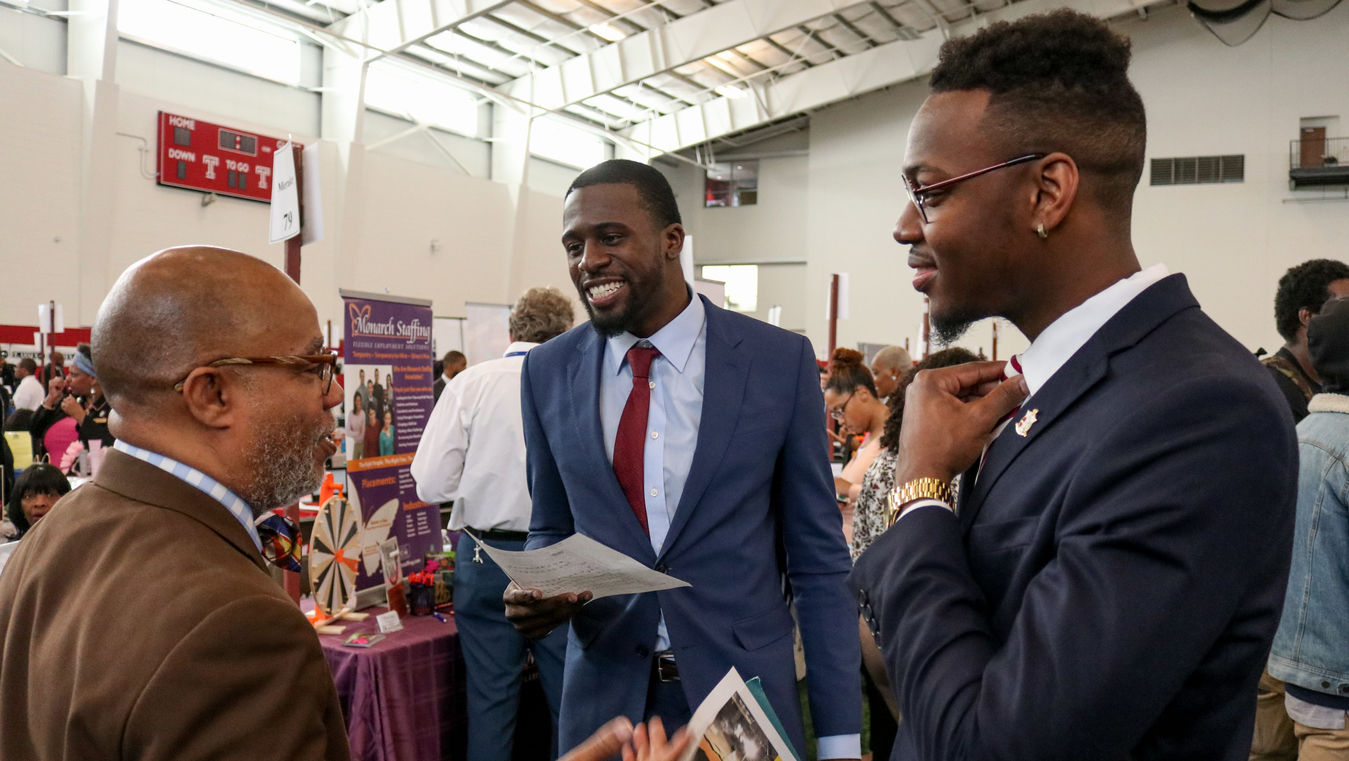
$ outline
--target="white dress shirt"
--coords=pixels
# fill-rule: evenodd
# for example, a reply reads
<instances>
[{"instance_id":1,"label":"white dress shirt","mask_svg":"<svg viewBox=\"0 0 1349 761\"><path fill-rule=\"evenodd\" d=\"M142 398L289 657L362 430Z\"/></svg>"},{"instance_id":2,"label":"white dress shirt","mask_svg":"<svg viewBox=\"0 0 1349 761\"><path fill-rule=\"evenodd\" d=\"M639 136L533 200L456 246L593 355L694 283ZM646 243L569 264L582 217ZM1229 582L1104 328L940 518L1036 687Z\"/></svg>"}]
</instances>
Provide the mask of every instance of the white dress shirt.
<instances>
[{"instance_id":1,"label":"white dress shirt","mask_svg":"<svg viewBox=\"0 0 1349 761\"><path fill-rule=\"evenodd\" d=\"M455 501L448 528L527 532L532 509L525 469L526 456L521 409L520 378L525 353L538 344L516 341L509 346L504 357L476 364L448 381L424 429L410 469L420 499L433 504Z\"/></svg>"},{"instance_id":2,"label":"white dress shirt","mask_svg":"<svg viewBox=\"0 0 1349 761\"><path fill-rule=\"evenodd\" d=\"M1063 314L1042 331L1024 352L1016 356L1028 388L1027 400L1034 396L1062 366L1116 314L1149 287L1170 274L1165 264L1156 264L1118 281ZM899 515L900 520L915 509L932 506L953 510L955 507L936 500L918 500L906 507ZM1010 378L1016 375L1017 371L1009 359L1003 372ZM1010 421L1004 421L994 434L995 439Z\"/></svg>"},{"instance_id":3,"label":"white dress shirt","mask_svg":"<svg viewBox=\"0 0 1349 761\"><path fill-rule=\"evenodd\" d=\"M39 379L34 375L28 375L23 378L17 387L12 399L16 409L36 410L45 397L45 392Z\"/></svg>"}]
</instances>

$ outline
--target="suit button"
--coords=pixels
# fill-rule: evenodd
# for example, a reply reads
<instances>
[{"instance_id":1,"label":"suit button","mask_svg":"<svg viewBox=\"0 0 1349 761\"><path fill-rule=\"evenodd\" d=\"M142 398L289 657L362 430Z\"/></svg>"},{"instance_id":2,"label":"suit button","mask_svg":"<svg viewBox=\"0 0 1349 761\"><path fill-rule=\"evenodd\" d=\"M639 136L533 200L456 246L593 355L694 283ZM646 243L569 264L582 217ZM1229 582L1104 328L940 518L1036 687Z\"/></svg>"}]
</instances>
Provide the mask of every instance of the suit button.
<instances>
[{"instance_id":1,"label":"suit button","mask_svg":"<svg viewBox=\"0 0 1349 761\"><path fill-rule=\"evenodd\" d=\"M651 656L651 651L648 647L639 645L634 649L637 655L642 658L647 658Z\"/></svg>"},{"instance_id":2,"label":"suit button","mask_svg":"<svg viewBox=\"0 0 1349 761\"><path fill-rule=\"evenodd\" d=\"M654 570L661 573L668 573L669 570L667 564L658 564Z\"/></svg>"},{"instance_id":3,"label":"suit button","mask_svg":"<svg viewBox=\"0 0 1349 761\"><path fill-rule=\"evenodd\" d=\"M1328 681L1324 680L1320 682L1322 689L1326 688L1330 688L1332 684Z\"/></svg>"}]
</instances>

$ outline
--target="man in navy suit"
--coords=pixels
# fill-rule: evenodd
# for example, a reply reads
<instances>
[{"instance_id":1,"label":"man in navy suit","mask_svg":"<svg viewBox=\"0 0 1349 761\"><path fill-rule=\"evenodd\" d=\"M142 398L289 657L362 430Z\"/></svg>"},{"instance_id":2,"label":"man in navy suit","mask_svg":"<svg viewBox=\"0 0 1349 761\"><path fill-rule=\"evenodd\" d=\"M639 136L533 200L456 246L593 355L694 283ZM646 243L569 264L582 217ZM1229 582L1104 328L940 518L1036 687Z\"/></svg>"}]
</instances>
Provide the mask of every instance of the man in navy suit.
<instances>
[{"instance_id":1,"label":"man in navy suit","mask_svg":"<svg viewBox=\"0 0 1349 761\"><path fill-rule=\"evenodd\" d=\"M671 189L659 171L638 162L615 160L592 167L575 180L565 196L562 240L573 281L592 321L531 351L523 366L522 403L533 511L527 548L542 547L579 532L688 583L692 587L589 601L589 594L540 599L536 590L507 589L507 614L524 633L537 637L570 620L560 720L560 746L570 748L616 714L638 721L659 714L671 728L680 726L732 665L747 679L758 676L796 748L805 751L793 659L793 620L786 594L794 599L805 649L811 713L822 759L860 756L860 686L855 603L846 585L849 559L833 494L817 368L808 340L693 297L678 262L685 235Z\"/></svg>"},{"instance_id":2,"label":"man in navy suit","mask_svg":"<svg viewBox=\"0 0 1349 761\"><path fill-rule=\"evenodd\" d=\"M1157 265L1141 270L1130 241L1131 202L1144 160L1145 121L1142 103L1126 76L1129 44L1099 21L1067 10L1000 24L943 46L928 97L911 124L903 177L910 196L893 236L908 247L915 287L930 297L933 325L950 337L976 318L1003 315L1032 340L1008 370L1021 375L1001 382L1002 363L977 363L921 374L907 393L892 505L897 521L859 560L852 576L864 617L880 645L904 715L892 758L955 761L963 759L1219 759L1244 760L1250 747L1255 687L1279 616L1289 563L1297 462L1291 418L1267 372L1200 310L1183 277ZM949 481L964 471L957 505L950 504Z\"/></svg>"}]
</instances>

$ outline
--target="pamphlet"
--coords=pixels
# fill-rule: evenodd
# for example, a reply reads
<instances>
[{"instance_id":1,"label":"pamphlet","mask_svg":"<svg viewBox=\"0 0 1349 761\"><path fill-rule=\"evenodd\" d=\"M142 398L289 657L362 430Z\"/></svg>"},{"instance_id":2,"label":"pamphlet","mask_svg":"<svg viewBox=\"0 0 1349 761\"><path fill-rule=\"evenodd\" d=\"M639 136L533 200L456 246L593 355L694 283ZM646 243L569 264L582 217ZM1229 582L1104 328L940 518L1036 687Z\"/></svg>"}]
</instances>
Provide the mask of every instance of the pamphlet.
<instances>
[{"instance_id":1,"label":"pamphlet","mask_svg":"<svg viewBox=\"0 0 1349 761\"><path fill-rule=\"evenodd\" d=\"M751 689L733 667L694 711L687 728L693 739L679 761L796 761L799 757L783 734L775 713L761 689Z\"/></svg>"},{"instance_id":2,"label":"pamphlet","mask_svg":"<svg viewBox=\"0 0 1349 761\"><path fill-rule=\"evenodd\" d=\"M686 582L649 568L636 560L581 534L575 534L557 543L540 549L521 551L510 551L491 547L479 541L478 546L493 559L506 575L521 588L538 588L545 597L590 591L595 599L615 595L630 594L692 586Z\"/></svg>"}]
</instances>

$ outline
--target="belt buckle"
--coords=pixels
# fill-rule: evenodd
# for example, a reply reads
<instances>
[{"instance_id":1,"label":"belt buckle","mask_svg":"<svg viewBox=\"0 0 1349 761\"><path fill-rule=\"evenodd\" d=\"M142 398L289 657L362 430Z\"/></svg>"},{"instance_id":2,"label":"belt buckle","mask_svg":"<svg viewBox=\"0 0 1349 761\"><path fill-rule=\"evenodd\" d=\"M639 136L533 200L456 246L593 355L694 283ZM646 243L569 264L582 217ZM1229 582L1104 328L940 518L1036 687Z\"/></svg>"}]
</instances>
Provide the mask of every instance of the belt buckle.
<instances>
[{"instance_id":1,"label":"belt buckle","mask_svg":"<svg viewBox=\"0 0 1349 761\"><path fill-rule=\"evenodd\" d=\"M670 652L657 653L655 664L657 677L662 682L670 682L679 681L680 678L674 654Z\"/></svg>"}]
</instances>

